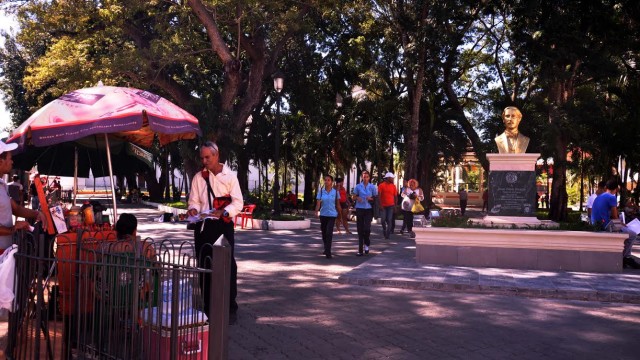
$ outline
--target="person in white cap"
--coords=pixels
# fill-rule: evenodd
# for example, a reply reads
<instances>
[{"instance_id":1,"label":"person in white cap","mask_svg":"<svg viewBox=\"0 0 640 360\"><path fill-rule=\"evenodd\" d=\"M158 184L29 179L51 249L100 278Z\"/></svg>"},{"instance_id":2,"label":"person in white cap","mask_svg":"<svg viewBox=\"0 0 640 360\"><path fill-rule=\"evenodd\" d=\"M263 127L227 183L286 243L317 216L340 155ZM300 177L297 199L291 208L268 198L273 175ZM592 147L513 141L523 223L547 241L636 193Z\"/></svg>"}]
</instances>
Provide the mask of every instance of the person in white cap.
<instances>
[{"instance_id":1,"label":"person in white cap","mask_svg":"<svg viewBox=\"0 0 640 360\"><path fill-rule=\"evenodd\" d=\"M18 204L9 196L7 185L3 179L5 175L9 174L12 169L13 163L11 151L17 148L18 144L7 144L0 140L0 252L2 252L13 244L13 234L19 230L28 229L30 225L25 221L16 221L14 225L13 216L34 219L42 222L43 229L47 229L47 223L45 215L42 212L28 209Z\"/></svg>"},{"instance_id":2,"label":"person in white cap","mask_svg":"<svg viewBox=\"0 0 640 360\"><path fill-rule=\"evenodd\" d=\"M393 173L387 172L384 177L384 181L378 185L378 190L380 205L382 208L382 225L384 238L389 239L391 231L393 231L394 213L397 203L397 188L393 182L395 177Z\"/></svg>"}]
</instances>

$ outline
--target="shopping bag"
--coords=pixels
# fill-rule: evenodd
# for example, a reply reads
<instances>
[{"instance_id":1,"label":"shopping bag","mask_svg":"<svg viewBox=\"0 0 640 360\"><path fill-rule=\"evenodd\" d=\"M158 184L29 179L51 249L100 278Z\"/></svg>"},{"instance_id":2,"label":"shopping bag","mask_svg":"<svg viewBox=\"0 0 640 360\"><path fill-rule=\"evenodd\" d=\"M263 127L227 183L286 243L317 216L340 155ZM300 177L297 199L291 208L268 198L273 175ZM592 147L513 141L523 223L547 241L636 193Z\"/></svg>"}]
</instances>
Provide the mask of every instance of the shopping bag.
<instances>
[{"instance_id":1,"label":"shopping bag","mask_svg":"<svg viewBox=\"0 0 640 360\"><path fill-rule=\"evenodd\" d=\"M13 302L15 295L14 283L15 279L15 258L14 256L17 251L18 247L14 244L6 250L0 257L0 309L12 310Z\"/></svg>"},{"instance_id":2,"label":"shopping bag","mask_svg":"<svg viewBox=\"0 0 640 360\"><path fill-rule=\"evenodd\" d=\"M416 214L421 213L425 210L423 206L421 205L420 201L416 200L413 205L411 211Z\"/></svg>"}]
</instances>

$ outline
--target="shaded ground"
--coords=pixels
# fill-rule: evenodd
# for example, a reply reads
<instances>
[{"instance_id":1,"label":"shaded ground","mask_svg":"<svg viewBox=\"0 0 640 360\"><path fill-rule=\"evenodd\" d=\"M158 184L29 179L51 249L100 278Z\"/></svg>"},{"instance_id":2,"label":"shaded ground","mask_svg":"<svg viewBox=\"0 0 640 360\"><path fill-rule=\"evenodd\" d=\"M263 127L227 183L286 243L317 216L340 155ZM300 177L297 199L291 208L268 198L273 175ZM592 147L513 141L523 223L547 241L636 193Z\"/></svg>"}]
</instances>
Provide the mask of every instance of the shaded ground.
<instances>
[{"instance_id":1,"label":"shaded ground","mask_svg":"<svg viewBox=\"0 0 640 360\"><path fill-rule=\"evenodd\" d=\"M337 281L357 267L360 274L368 268L372 274L377 268L400 271L411 263L376 261L381 251L413 242L396 234L388 242L382 239L380 226L374 225L371 254L367 257L355 257L357 235L334 234L334 258L330 260L323 257L318 221L313 220L311 230L284 231L262 231L238 230L236 237L236 251L239 268L239 310L238 323L230 328L230 359L503 359L577 358L592 359L635 359L639 357L636 342L640 335L640 307L636 305L598 302L527 298L504 295L441 292L344 284ZM136 213L140 220L140 234L158 239L190 240L191 236L183 224L154 223L147 220L157 211L146 209L120 209Z\"/></svg>"},{"instance_id":2,"label":"shaded ground","mask_svg":"<svg viewBox=\"0 0 640 360\"><path fill-rule=\"evenodd\" d=\"M231 359L380 359L513 358L594 358L638 358L635 341L640 334L640 307L634 305L524 298L498 295L450 293L339 284L338 278L366 260L353 256L356 246L354 236L336 235L337 248L331 261L322 257L318 225L316 221L310 231L269 233L256 238L251 232L238 232L237 249L241 279L239 300L241 307L238 324L231 327ZM391 242L383 242L378 226L373 243L374 255L399 239L398 235L392 236Z\"/></svg>"}]
</instances>

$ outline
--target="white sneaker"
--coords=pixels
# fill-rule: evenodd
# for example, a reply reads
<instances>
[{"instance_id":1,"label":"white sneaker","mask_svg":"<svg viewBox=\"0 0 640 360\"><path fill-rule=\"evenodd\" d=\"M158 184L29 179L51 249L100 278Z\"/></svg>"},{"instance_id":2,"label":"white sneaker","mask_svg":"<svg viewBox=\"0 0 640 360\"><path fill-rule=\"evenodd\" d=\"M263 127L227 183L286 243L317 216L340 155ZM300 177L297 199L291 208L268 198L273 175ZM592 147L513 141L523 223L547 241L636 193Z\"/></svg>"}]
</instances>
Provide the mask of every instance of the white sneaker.
<instances>
[{"instance_id":1,"label":"white sneaker","mask_svg":"<svg viewBox=\"0 0 640 360\"><path fill-rule=\"evenodd\" d=\"M368 254L369 252L369 247L365 245L364 248L365 254Z\"/></svg>"}]
</instances>

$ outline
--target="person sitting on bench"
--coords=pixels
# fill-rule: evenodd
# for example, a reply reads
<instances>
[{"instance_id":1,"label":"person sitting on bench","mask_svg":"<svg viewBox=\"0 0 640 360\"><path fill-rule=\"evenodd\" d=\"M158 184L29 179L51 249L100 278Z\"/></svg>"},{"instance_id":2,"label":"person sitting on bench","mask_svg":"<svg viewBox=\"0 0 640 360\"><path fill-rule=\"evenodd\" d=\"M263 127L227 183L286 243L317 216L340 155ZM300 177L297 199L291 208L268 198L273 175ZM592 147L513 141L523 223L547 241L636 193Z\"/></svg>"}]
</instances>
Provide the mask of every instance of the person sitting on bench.
<instances>
[{"instance_id":1,"label":"person sitting on bench","mask_svg":"<svg viewBox=\"0 0 640 360\"><path fill-rule=\"evenodd\" d=\"M624 241L623 256L623 268L630 268L639 269L640 266L631 255L632 247L637 235L632 230L627 228L625 224L620 222L618 214L617 202L618 184L617 180L613 179L606 182L606 191L598 196L593 203L591 218L592 224L599 227L602 230L613 230L626 233L630 236Z\"/></svg>"}]
</instances>

